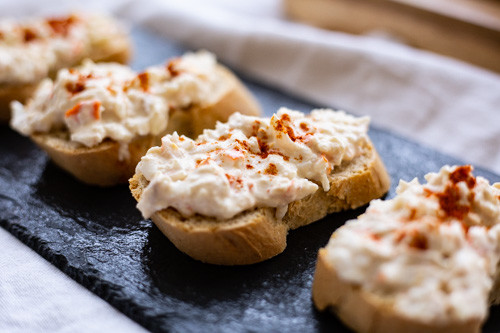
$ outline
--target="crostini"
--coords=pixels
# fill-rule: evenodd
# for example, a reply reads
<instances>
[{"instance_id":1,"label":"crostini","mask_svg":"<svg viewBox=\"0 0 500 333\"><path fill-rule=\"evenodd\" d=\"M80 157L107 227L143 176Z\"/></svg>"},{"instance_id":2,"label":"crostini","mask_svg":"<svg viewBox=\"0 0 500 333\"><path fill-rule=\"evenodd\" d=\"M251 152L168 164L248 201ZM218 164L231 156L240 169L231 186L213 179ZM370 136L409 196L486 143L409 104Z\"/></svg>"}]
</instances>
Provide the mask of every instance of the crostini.
<instances>
[{"instance_id":1,"label":"crostini","mask_svg":"<svg viewBox=\"0 0 500 333\"><path fill-rule=\"evenodd\" d=\"M500 182L492 186L483 177L474 177L471 166L445 166L437 173L431 173L425 176L427 184L420 184L416 178L410 182L401 181L395 198L386 201L376 200L372 202L366 212L356 220L349 221L334 232L327 246L320 250L312 290L314 304L319 310L332 309L346 325L359 332L478 332L486 318L490 301L498 302L498 293L493 286L498 283L498 265L500 257Z\"/></svg>"},{"instance_id":2,"label":"crostini","mask_svg":"<svg viewBox=\"0 0 500 333\"><path fill-rule=\"evenodd\" d=\"M124 65L112 63L94 63L87 59L81 67L60 70L55 80L45 79L32 97L26 105L13 101L11 126L21 134L29 136L48 153L55 163L85 183L103 186L108 186L126 182L134 174L135 166L150 147L159 143L162 136L175 131L194 137L204 128L214 128L216 121L225 121L233 111L254 115L260 114L260 108L250 93L228 69L217 63L214 55L204 51L196 53L188 53L181 57L170 60L164 65L150 67L139 74Z\"/></svg>"},{"instance_id":3,"label":"crostini","mask_svg":"<svg viewBox=\"0 0 500 333\"><path fill-rule=\"evenodd\" d=\"M151 148L138 165L134 176L130 181L130 188L144 217L150 218L178 249L195 259L208 263L224 265L240 265L256 263L273 257L285 250L287 232L320 219L330 213L361 206L382 195L389 189L389 179L384 166L367 134L369 119L350 116L341 111L315 110L309 115L283 108L269 118L263 118L233 114L226 123L218 123L215 130L206 130L195 140L175 134L164 136L161 147Z\"/></svg>"},{"instance_id":4,"label":"crostini","mask_svg":"<svg viewBox=\"0 0 500 333\"><path fill-rule=\"evenodd\" d=\"M73 14L63 17L26 19L22 21L4 20L0 21L0 122L6 122L10 117L9 103L15 99L24 103L33 92L40 81L47 77L53 77L59 69L78 65L85 57L97 62L108 61L124 63L129 60L131 53L131 43L124 28L110 17L96 14Z\"/></svg>"}]
</instances>

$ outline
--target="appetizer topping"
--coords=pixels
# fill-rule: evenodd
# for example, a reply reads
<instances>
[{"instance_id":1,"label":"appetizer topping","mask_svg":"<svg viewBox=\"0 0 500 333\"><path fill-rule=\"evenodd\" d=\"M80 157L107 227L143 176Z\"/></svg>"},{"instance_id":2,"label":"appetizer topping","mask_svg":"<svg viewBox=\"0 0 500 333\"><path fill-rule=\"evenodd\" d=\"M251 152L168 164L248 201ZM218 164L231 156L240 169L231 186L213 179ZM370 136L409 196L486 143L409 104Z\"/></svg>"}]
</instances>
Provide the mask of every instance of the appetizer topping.
<instances>
[{"instance_id":1,"label":"appetizer topping","mask_svg":"<svg viewBox=\"0 0 500 333\"><path fill-rule=\"evenodd\" d=\"M32 30L28 28L24 28L26 29L23 29L24 38L23 38L26 43L30 42L38 37L36 33Z\"/></svg>"},{"instance_id":2,"label":"appetizer topping","mask_svg":"<svg viewBox=\"0 0 500 333\"><path fill-rule=\"evenodd\" d=\"M226 123L218 123L214 130L206 130L195 140L174 134L165 136L162 140L162 146L151 148L138 165L136 172L142 174L149 182L142 195L138 205L144 217L149 217L155 212L172 206L185 216L190 216L196 213L221 219L227 219L253 207L277 207L277 217L281 219L287 211L288 204L314 193L320 186L325 191L330 190L329 173L337 166L358 156L365 149L367 142L368 117L356 118L340 111L324 110L315 110L309 115L282 108L270 118L262 118L233 114Z\"/></svg>"},{"instance_id":3,"label":"appetizer topping","mask_svg":"<svg viewBox=\"0 0 500 333\"><path fill-rule=\"evenodd\" d=\"M55 81L47 79L39 86L30 103L25 106L17 102L12 103L13 116L11 122L13 128L25 135L56 130L68 130L71 140L88 147L96 146L107 138L120 142L125 148L120 150L123 154L122 159L127 157L127 145L137 135L161 135L167 127L169 109L209 103L226 89L216 71L216 59L211 53L203 52L186 54L170 65L170 70L165 66L150 67L140 73L136 73L126 66L115 64L95 64L87 59L81 67L60 70ZM172 70L176 71L176 76L171 75Z\"/></svg>"},{"instance_id":4,"label":"appetizer topping","mask_svg":"<svg viewBox=\"0 0 500 333\"><path fill-rule=\"evenodd\" d=\"M137 75L137 77L139 80L141 89L144 91L148 91L149 89L149 74L146 72L142 72Z\"/></svg>"},{"instance_id":5,"label":"appetizer topping","mask_svg":"<svg viewBox=\"0 0 500 333\"><path fill-rule=\"evenodd\" d=\"M80 81L76 81L78 82L68 82L65 86L66 90L72 94L76 94L83 91L85 88L85 83Z\"/></svg>"},{"instance_id":6,"label":"appetizer topping","mask_svg":"<svg viewBox=\"0 0 500 333\"><path fill-rule=\"evenodd\" d=\"M67 111L66 110L65 116L66 118L80 115L82 113L87 113L93 117L93 119L98 120L100 119L100 109L101 103L98 101L84 101L77 104L72 108ZM82 111L89 111L87 112L80 112Z\"/></svg>"},{"instance_id":7,"label":"appetizer topping","mask_svg":"<svg viewBox=\"0 0 500 333\"><path fill-rule=\"evenodd\" d=\"M0 21L0 84L22 84L35 83L57 70L78 63L90 54L91 48L97 44L110 42L105 39L118 29L108 18L96 15L71 15L66 17L43 19L35 19L18 22L7 20Z\"/></svg>"},{"instance_id":8,"label":"appetizer topping","mask_svg":"<svg viewBox=\"0 0 500 333\"><path fill-rule=\"evenodd\" d=\"M180 74L179 70L177 67L180 60L181 59L177 58L172 60L167 63L167 69L172 77L174 77Z\"/></svg>"},{"instance_id":9,"label":"appetizer topping","mask_svg":"<svg viewBox=\"0 0 500 333\"><path fill-rule=\"evenodd\" d=\"M468 195L466 201L462 200L460 193L459 183L464 181L469 189L473 189L476 183L475 178L471 176L471 166L461 166L450 174L450 180L442 192L434 192L429 189L425 189L426 194L430 196L434 195L438 198L441 210L446 215L450 217L454 217L459 220L463 220L466 215L470 212L471 205L474 199L474 193L472 190Z\"/></svg>"},{"instance_id":10,"label":"appetizer topping","mask_svg":"<svg viewBox=\"0 0 500 333\"><path fill-rule=\"evenodd\" d=\"M70 30L75 22L77 22L78 18L74 15L66 17L49 19L47 20L47 24L51 27L55 35L56 34L61 35L66 37L69 33Z\"/></svg>"},{"instance_id":11,"label":"appetizer topping","mask_svg":"<svg viewBox=\"0 0 500 333\"><path fill-rule=\"evenodd\" d=\"M417 179L407 182L401 181L395 198L386 201L374 200L364 214L337 230L327 246L328 259L340 278L361 287L365 291L379 295L394 302L394 311L406 317L424 321L443 322L452 318L464 319L486 315L488 294L493 282L497 264L500 258L500 184L491 186L485 178L472 176L472 166L444 167L439 172L425 175L428 184L420 184Z\"/></svg>"}]
</instances>

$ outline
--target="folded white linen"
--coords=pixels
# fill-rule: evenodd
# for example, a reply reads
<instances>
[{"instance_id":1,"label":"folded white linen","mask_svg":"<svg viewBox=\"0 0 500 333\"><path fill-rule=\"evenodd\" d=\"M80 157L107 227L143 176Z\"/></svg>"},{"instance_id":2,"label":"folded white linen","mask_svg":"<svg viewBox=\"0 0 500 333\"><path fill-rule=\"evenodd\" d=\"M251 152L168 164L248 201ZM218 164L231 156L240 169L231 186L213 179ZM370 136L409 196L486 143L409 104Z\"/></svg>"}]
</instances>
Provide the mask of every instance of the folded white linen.
<instances>
[{"instance_id":1,"label":"folded white linen","mask_svg":"<svg viewBox=\"0 0 500 333\"><path fill-rule=\"evenodd\" d=\"M50 264L5 230L0 227L0 332L19 333L26 332L146 332L146 330L83 287L55 267Z\"/></svg>"}]
</instances>

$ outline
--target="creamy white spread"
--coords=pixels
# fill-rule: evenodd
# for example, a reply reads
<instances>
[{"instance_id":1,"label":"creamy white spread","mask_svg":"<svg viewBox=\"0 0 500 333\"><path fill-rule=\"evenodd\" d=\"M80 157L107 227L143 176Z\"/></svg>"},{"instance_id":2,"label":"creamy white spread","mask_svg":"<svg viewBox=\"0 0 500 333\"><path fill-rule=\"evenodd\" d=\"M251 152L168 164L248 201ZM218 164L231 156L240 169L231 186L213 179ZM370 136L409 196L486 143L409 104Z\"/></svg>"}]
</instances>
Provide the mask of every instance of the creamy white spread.
<instances>
[{"instance_id":1,"label":"creamy white spread","mask_svg":"<svg viewBox=\"0 0 500 333\"><path fill-rule=\"evenodd\" d=\"M260 118L234 113L226 123L218 123L214 130L206 130L195 140L175 134L165 136L162 140L162 146L151 148L138 165L135 172L143 175L150 182L142 194L138 207L145 218L149 217L155 212L171 206L185 216L197 214L223 219L228 219L243 211L257 207L276 207L278 219L284 216L290 203L314 193L320 187L325 191L330 190L329 175L334 168L345 161L350 161L362 153L368 143L367 131L369 122L367 117L357 118L340 111L324 110L313 110L309 116L299 112L282 108L270 118Z\"/></svg>"},{"instance_id":2,"label":"creamy white spread","mask_svg":"<svg viewBox=\"0 0 500 333\"><path fill-rule=\"evenodd\" d=\"M489 292L492 286L497 264L500 257L500 187L490 186L487 180L481 177L474 178L471 166L451 167L446 165L439 172L426 175L427 184L420 184L416 178L409 183L401 181L394 199L385 201L377 200L372 202L366 212L356 220L349 221L335 232L327 246L328 259L341 279L359 286L364 290L381 296L394 304L394 311L405 317L424 322L443 323L455 319L484 318L487 312Z\"/></svg>"},{"instance_id":3,"label":"creamy white spread","mask_svg":"<svg viewBox=\"0 0 500 333\"><path fill-rule=\"evenodd\" d=\"M71 15L66 17L41 19L33 19L20 22L9 20L0 21L0 84L20 84L35 83L46 77L51 73L61 68L75 65L90 54L91 48L108 41L118 28L110 19L99 15Z\"/></svg>"},{"instance_id":4,"label":"creamy white spread","mask_svg":"<svg viewBox=\"0 0 500 333\"><path fill-rule=\"evenodd\" d=\"M107 138L122 143L122 158L126 158L128 143L137 136L162 134L167 129L169 109L203 104L219 94L221 90L226 89L216 69L217 64L214 56L207 52L189 53L164 65L150 67L140 73L136 73L126 66L118 64L104 63L96 64L87 59L79 68L63 69L59 71L56 80L45 79L37 89L31 101L25 106L18 102L12 103L12 127L24 135L30 135L34 133L45 133L57 130L65 130L69 132L71 141L90 147L96 146Z\"/></svg>"}]
</instances>

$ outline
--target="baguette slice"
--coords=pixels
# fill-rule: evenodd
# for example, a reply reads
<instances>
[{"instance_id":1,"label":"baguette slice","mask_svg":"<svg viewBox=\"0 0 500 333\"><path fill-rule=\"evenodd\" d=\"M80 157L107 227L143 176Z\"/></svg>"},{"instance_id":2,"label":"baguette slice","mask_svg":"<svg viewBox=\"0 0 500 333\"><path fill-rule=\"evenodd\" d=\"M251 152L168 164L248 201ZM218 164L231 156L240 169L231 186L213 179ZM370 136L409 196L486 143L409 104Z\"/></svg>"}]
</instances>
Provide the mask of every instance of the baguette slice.
<instances>
[{"instance_id":1,"label":"baguette slice","mask_svg":"<svg viewBox=\"0 0 500 333\"><path fill-rule=\"evenodd\" d=\"M372 227L360 221L351 221L333 233L328 246L319 250L312 290L312 295L315 306L320 311L331 310L348 326L357 332L478 332L486 318L488 304L498 303L499 270L500 246L499 241L500 183L495 184L490 188L498 190L483 190L490 185L483 186L481 190L466 196L469 201L471 214L462 219L461 215L464 211L469 214L465 204L461 201L458 188L476 183L476 178L462 178L464 184L458 186L450 185L442 192L431 194L434 185L441 186L441 181L435 182L422 192L432 197L436 196L439 202L437 206L441 209L429 218L429 209L421 215L423 224L429 223L432 233L439 229L441 224L456 223L457 219L464 224L443 234L454 237L463 230L467 244L486 257L481 259L471 259L467 262L484 260L485 264L479 263L472 268L458 259L459 280L455 281L451 278L446 278L435 293L443 293L448 299L443 298L441 304L447 304L448 308L436 308L434 303L416 304L414 308L418 310L418 317L404 313L395 305L398 294L394 294L389 284L375 292L367 287L365 283L373 283L373 279L396 279L383 277L382 264L386 267L397 260L401 261L403 257L408 256L409 262L413 264L428 260L433 263L439 260L447 261L450 255L443 252L441 257L422 257L424 252L437 248L443 244L445 249L449 246L455 246L457 238L436 240L431 234L406 234L412 237L419 236L406 244L412 249L409 254L395 252L393 262L386 262L383 254L369 262L353 253L351 263L355 261L364 263L364 267L368 267L363 282L353 281L342 277L345 268L337 267L331 256L334 250L344 250L340 244L352 244L357 240L339 233L344 228L357 227L356 231L367 242L381 243L384 237L370 233L376 231L387 235L390 231L386 227L374 226L380 219L372 221ZM412 202L418 207L409 209L407 217L401 210L407 210L400 199L396 204L398 217L403 217L401 225L403 229L396 230L397 235L403 235L409 231L414 219L420 209L424 210L433 206ZM471 175L472 168L468 165L448 170L456 179L464 175ZM475 231L470 231L472 227L481 227L486 231L489 244L478 244L478 239L482 240ZM380 215L384 212L379 206L373 208L373 214L370 206L365 214ZM464 266L478 274L470 277L466 284ZM338 242L342 236L343 241L335 248L328 247L334 242ZM449 262L443 270L450 272L454 269ZM478 290L470 291L470 283L480 286ZM453 294L454 290L466 292L468 296ZM443 220L436 225L434 220L435 216ZM417 279L422 285L427 285L425 275L424 281ZM483 203L476 201L478 197L489 202ZM456 250L449 250L453 256L460 251ZM427 291L426 298L435 297ZM371 271L373 267L377 268L376 274ZM431 315L439 312L441 317ZM490 285L490 294L485 286ZM491 268L497 271L491 275ZM400 195L398 188L398 196L394 200L398 200ZM462 308L457 309L457 302ZM466 312L463 307L470 307Z\"/></svg>"},{"instance_id":2,"label":"baguette slice","mask_svg":"<svg viewBox=\"0 0 500 333\"><path fill-rule=\"evenodd\" d=\"M111 186L127 182L141 158L148 149L158 143L158 137L152 135L140 136L131 141L128 146L129 154L129 158L124 160L119 160L119 155L120 145L116 142L109 139L94 147L86 147L69 140L68 133L63 131L60 131L47 134L32 134L31 139L48 154L54 163L71 174L79 180L90 185L107 186Z\"/></svg>"},{"instance_id":3,"label":"baguette slice","mask_svg":"<svg viewBox=\"0 0 500 333\"><path fill-rule=\"evenodd\" d=\"M88 19L87 25L89 40L88 51L75 58L75 62L70 64L64 64L71 67L80 64L84 58L88 58L96 62L116 62L125 64L130 60L132 53L132 44L124 29L109 17L97 15L90 15L84 19ZM10 118L10 103L16 100L24 104L35 90L42 79L33 82L11 83L0 82L0 123L8 122ZM62 64L56 64L56 66L49 71L48 76L53 78Z\"/></svg>"},{"instance_id":4,"label":"baguette slice","mask_svg":"<svg viewBox=\"0 0 500 333\"><path fill-rule=\"evenodd\" d=\"M220 221L214 218L198 215L185 219L176 209L170 208L154 213L151 218L158 227L178 249L193 258L208 263L222 265L245 265L260 262L279 254L285 249L288 230L295 229L309 224L322 218L328 214L346 209L357 208L382 195L388 191L390 182L383 163L371 142L368 142L362 155L335 168L329 177L330 189L327 193L321 188L311 195L290 204L287 213L281 221L276 218L276 208L257 208L243 212L229 219ZM143 175L136 173L130 181L130 189L135 199L139 201L148 181Z\"/></svg>"},{"instance_id":5,"label":"baguette slice","mask_svg":"<svg viewBox=\"0 0 500 333\"><path fill-rule=\"evenodd\" d=\"M327 260L327 250L324 248L319 251L312 292L315 306L319 311L331 310L348 326L357 332L397 332L418 333L422 332L437 333L447 332L454 333L479 332L483 319L478 317L465 321L455 321L440 325L433 323L415 321L400 315L394 311L390 301L363 290L359 286L347 282L339 278L336 268Z\"/></svg>"},{"instance_id":6,"label":"baguette slice","mask_svg":"<svg viewBox=\"0 0 500 333\"><path fill-rule=\"evenodd\" d=\"M162 136L175 131L190 137L196 136L202 132L204 128L213 128L217 121L225 121L235 111L249 115L260 115L260 107L252 95L233 73L221 65L217 65L216 70L221 78L225 81L228 88L221 92L205 105L193 105L186 109L171 109L166 131L158 135L137 136L128 146L130 157L126 159L120 159L120 143L109 139L104 141L96 146L90 148L69 140L69 135L67 131L55 131L47 133L36 133L31 135L31 139L45 151L57 165L71 174L79 180L90 185L109 186L127 182L134 173L137 164L150 147L159 144Z\"/></svg>"}]
</instances>

